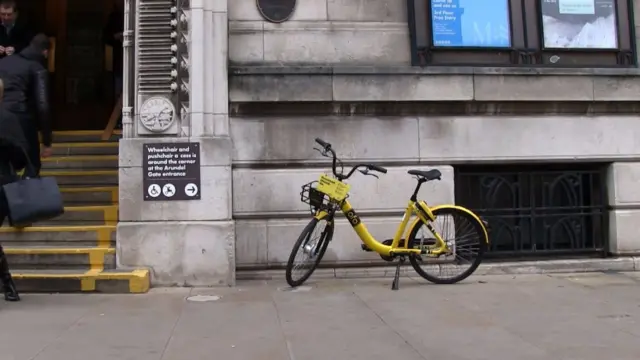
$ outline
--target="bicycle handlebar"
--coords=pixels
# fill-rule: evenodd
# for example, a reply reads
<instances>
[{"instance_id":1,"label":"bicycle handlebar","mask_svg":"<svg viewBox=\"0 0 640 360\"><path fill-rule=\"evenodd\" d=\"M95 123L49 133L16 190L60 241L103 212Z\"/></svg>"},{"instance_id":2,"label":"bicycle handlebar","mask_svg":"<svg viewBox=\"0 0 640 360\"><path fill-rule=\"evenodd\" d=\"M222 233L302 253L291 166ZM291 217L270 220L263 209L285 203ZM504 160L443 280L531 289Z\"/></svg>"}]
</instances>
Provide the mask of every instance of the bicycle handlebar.
<instances>
[{"instance_id":1,"label":"bicycle handlebar","mask_svg":"<svg viewBox=\"0 0 640 360\"><path fill-rule=\"evenodd\" d=\"M324 148L327 149L331 147L331 144L328 143L319 138L316 138L315 141Z\"/></svg>"},{"instance_id":2,"label":"bicycle handlebar","mask_svg":"<svg viewBox=\"0 0 640 360\"><path fill-rule=\"evenodd\" d=\"M314 141L323 147L323 155L327 156L326 153L331 153L332 157L332 170L335 177L341 180L348 179L358 168L363 167L369 170L376 171L385 174L389 171L385 168L371 164L357 164L345 175L342 173L338 173L336 168L337 158L335 151L331 148L331 144L317 137Z\"/></svg>"}]
</instances>

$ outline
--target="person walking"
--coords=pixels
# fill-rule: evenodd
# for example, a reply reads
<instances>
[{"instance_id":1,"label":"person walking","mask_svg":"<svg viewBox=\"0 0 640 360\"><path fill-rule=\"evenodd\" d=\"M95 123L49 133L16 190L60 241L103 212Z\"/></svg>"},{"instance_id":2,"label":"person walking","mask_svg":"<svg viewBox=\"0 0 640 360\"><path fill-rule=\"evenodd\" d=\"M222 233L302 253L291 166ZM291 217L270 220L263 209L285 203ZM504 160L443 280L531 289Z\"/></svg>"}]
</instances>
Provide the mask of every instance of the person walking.
<instances>
[{"instance_id":1,"label":"person walking","mask_svg":"<svg viewBox=\"0 0 640 360\"><path fill-rule=\"evenodd\" d=\"M5 218L9 215L9 211L4 191L2 186L17 180L16 169L21 169L26 167L27 163L27 151L29 145L25 137L18 117L12 113L6 110L2 101L0 100L0 227L4 222ZM19 301L20 297L10 272L8 262L1 243L0 244L0 280L6 301ZM0 99L3 98L4 86L2 80L0 80Z\"/></svg>"},{"instance_id":2,"label":"person walking","mask_svg":"<svg viewBox=\"0 0 640 360\"><path fill-rule=\"evenodd\" d=\"M50 45L49 38L43 34L38 34L31 40L30 45L17 55L6 57L0 60L0 78L4 83L4 93L3 104L5 109L18 117L26 139L28 143L28 155L32 166L28 167L33 171L26 176L33 177L39 176L41 165L40 157L47 157L51 156L52 132L50 117L49 84L49 74L46 68L42 65L47 57ZM41 152L38 131L41 132L44 147Z\"/></svg>"},{"instance_id":3,"label":"person walking","mask_svg":"<svg viewBox=\"0 0 640 360\"><path fill-rule=\"evenodd\" d=\"M15 0L0 0L0 58L18 53L28 46L35 33L32 29L27 20L20 16L18 10L17 5Z\"/></svg>"}]
</instances>

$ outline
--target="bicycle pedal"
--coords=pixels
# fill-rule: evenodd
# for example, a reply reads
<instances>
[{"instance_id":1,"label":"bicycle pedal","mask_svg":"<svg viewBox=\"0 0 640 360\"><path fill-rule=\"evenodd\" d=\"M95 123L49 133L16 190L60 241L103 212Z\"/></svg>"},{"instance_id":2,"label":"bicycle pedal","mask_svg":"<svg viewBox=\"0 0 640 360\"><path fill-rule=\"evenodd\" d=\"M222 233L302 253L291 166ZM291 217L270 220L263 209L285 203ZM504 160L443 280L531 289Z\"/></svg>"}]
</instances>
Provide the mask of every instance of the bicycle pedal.
<instances>
[{"instance_id":1,"label":"bicycle pedal","mask_svg":"<svg viewBox=\"0 0 640 360\"><path fill-rule=\"evenodd\" d=\"M369 247L364 244L361 244L361 247L363 251L368 252L373 252L373 250L369 248Z\"/></svg>"}]
</instances>

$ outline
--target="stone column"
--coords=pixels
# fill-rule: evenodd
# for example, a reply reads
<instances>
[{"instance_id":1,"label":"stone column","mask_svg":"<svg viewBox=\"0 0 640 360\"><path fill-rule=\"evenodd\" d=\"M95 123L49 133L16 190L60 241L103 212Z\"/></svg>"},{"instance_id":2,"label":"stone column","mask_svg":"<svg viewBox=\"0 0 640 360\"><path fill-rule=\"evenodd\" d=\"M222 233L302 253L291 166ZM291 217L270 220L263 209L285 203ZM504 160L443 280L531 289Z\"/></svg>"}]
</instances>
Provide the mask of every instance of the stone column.
<instances>
[{"instance_id":1,"label":"stone column","mask_svg":"<svg viewBox=\"0 0 640 360\"><path fill-rule=\"evenodd\" d=\"M609 226L610 230L610 238L609 250L612 254L619 255L633 255L640 254L640 239L638 235L637 225L640 221L640 163L614 163L609 167L607 183L609 204L611 208L609 215L610 222Z\"/></svg>"},{"instance_id":2,"label":"stone column","mask_svg":"<svg viewBox=\"0 0 640 360\"><path fill-rule=\"evenodd\" d=\"M118 262L120 266L146 266L152 268L152 285L206 286L235 285L235 225L232 219L231 169L232 147L229 135L227 69L227 0L192 0L190 4L189 51L190 73L189 122L189 132L181 137L161 137L126 139L121 143L120 170L120 221L117 234ZM142 151L144 142L185 142L199 142L201 154L201 200L156 202L143 200L144 190L142 184Z\"/></svg>"}]
</instances>

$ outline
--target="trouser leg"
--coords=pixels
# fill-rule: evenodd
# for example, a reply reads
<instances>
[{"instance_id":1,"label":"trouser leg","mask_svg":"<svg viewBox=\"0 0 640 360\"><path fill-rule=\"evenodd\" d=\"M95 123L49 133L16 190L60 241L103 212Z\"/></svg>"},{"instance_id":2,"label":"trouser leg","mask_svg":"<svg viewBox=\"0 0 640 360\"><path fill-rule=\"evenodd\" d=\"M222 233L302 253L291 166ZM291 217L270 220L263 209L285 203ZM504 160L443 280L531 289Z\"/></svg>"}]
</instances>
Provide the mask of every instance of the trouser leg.
<instances>
[{"instance_id":1,"label":"trouser leg","mask_svg":"<svg viewBox=\"0 0 640 360\"><path fill-rule=\"evenodd\" d=\"M8 262L2 246L0 244L0 280L2 283L6 302L7 301L19 301L20 297L10 272Z\"/></svg>"},{"instance_id":2,"label":"trouser leg","mask_svg":"<svg viewBox=\"0 0 640 360\"><path fill-rule=\"evenodd\" d=\"M1 244L0 245L0 282L1 282L6 301L19 301L20 298L10 272L6 255ZM14 177L11 167L4 161L0 161L0 185L10 182ZM3 190L0 186L0 226L1 226L9 212L5 195Z\"/></svg>"},{"instance_id":3,"label":"trouser leg","mask_svg":"<svg viewBox=\"0 0 640 360\"><path fill-rule=\"evenodd\" d=\"M39 175L41 167L40 150L40 143L37 128L31 126L27 126L24 132L29 146L27 154L31 163L33 167L33 171L27 175L31 177L34 177Z\"/></svg>"}]
</instances>

